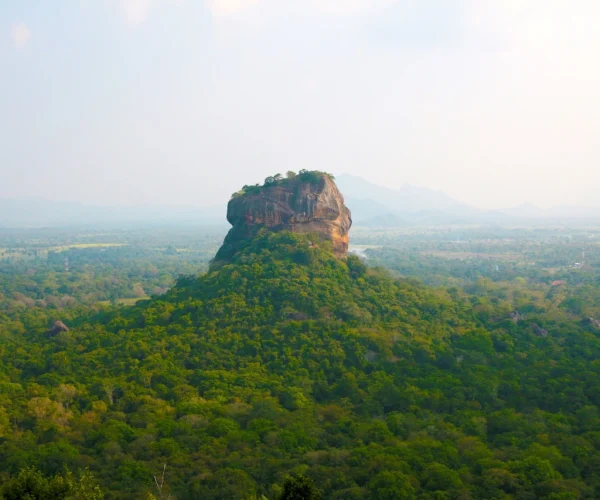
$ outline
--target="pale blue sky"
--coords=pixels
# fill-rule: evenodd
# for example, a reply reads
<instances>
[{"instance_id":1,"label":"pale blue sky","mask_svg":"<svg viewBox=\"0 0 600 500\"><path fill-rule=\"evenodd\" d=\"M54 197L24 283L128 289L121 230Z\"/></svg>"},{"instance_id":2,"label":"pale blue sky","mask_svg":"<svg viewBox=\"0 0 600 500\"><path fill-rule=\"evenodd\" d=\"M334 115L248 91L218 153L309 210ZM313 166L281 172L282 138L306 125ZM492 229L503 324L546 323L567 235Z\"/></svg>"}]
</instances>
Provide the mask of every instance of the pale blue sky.
<instances>
[{"instance_id":1,"label":"pale blue sky","mask_svg":"<svg viewBox=\"0 0 600 500\"><path fill-rule=\"evenodd\" d=\"M440 189L462 201L486 208L509 206L520 203L600 205L600 30L600 3L595 0L179 0L7 0L0 3L0 197L34 196L99 203L155 203L211 205L224 201L241 185L258 181L273 173L305 168L360 175L376 183L398 188L404 182Z\"/></svg>"}]
</instances>

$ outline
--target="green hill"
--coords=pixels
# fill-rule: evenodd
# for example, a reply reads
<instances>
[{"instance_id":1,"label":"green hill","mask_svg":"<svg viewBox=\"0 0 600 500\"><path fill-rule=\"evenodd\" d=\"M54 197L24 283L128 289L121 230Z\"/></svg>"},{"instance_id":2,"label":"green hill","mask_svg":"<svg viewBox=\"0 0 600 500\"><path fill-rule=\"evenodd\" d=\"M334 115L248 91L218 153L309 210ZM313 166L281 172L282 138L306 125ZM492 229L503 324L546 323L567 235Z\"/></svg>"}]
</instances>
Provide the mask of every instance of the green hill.
<instances>
[{"instance_id":1,"label":"green hill","mask_svg":"<svg viewBox=\"0 0 600 500\"><path fill-rule=\"evenodd\" d=\"M165 463L167 487L176 499L279 498L286 475L309 476L326 497L343 499L596 498L600 497L600 341L598 332L579 324L543 324L551 333L540 337L527 325L499 317L482 321L456 293L391 278L383 271L368 268L357 258L337 259L328 244L315 245L307 235L262 233L224 265L216 266L200 277L182 277L168 294L124 309L77 318L68 332L50 338L41 330L5 334L0 349L0 469L6 478L31 465L50 476L66 465L72 470L89 467L109 498L144 498Z\"/></svg>"}]
</instances>

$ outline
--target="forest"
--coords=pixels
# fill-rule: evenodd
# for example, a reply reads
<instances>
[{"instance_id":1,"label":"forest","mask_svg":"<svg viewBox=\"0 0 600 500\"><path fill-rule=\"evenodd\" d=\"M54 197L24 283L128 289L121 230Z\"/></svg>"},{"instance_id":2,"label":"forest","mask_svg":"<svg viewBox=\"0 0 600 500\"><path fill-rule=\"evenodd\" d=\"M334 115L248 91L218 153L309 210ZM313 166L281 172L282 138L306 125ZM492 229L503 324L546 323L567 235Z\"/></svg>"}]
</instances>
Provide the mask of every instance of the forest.
<instances>
[{"instance_id":1,"label":"forest","mask_svg":"<svg viewBox=\"0 0 600 500\"><path fill-rule=\"evenodd\" d=\"M293 498L294 487L308 491L306 498L359 499L591 499L600 497L600 247L593 231L454 228L444 233L355 230L355 254L341 260L334 257L328 244L316 245L308 237L289 233L263 234L226 264L209 265L225 231L215 228L171 231L143 230L136 232L74 231L53 237L37 231L3 232L0 237L0 492L4 498L87 498L266 499ZM58 319L68 325L68 332L50 330Z\"/></svg>"}]
</instances>

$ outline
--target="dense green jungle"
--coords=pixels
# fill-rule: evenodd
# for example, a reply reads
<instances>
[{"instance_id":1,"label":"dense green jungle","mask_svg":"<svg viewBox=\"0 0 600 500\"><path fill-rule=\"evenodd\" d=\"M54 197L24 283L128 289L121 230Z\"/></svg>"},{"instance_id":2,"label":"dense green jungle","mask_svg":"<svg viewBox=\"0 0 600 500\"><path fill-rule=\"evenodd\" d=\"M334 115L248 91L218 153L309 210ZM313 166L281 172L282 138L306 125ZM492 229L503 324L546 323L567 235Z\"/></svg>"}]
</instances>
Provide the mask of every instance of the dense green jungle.
<instances>
[{"instance_id":1,"label":"dense green jungle","mask_svg":"<svg viewBox=\"0 0 600 500\"><path fill-rule=\"evenodd\" d=\"M538 227L352 228L350 256L336 259L328 243L315 244L308 235L263 232L227 263L210 263L225 235L226 227L190 226L175 227L20 229L0 229L0 497L8 499L255 499L320 498L343 499L600 499L600 228Z\"/></svg>"}]
</instances>

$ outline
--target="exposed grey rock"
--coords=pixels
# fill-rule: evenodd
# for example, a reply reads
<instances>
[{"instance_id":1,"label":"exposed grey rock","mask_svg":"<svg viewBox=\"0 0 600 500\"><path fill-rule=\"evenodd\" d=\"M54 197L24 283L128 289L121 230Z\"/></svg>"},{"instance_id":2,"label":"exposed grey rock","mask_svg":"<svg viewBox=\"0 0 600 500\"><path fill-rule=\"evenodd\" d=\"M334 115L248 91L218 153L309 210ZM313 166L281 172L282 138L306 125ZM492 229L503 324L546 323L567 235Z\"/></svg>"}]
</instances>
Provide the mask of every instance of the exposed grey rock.
<instances>
[{"instance_id":1,"label":"exposed grey rock","mask_svg":"<svg viewBox=\"0 0 600 500\"><path fill-rule=\"evenodd\" d=\"M548 331L544 329L537 325L538 324L533 323L531 326L535 335L542 337L547 337L548 335Z\"/></svg>"},{"instance_id":2,"label":"exposed grey rock","mask_svg":"<svg viewBox=\"0 0 600 500\"><path fill-rule=\"evenodd\" d=\"M600 320L596 320L596 319L590 317L589 320L589 321L593 327L600 329Z\"/></svg>"},{"instance_id":3,"label":"exposed grey rock","mask_svg":"<svg viewBox=\"0 0 600 500\"><path fill-rule=\"evenodd\" d=\"M520 314L518 310L515 311L510 313L509 315L515 324L518 324L520 320L521 321L525 319L525 316Z\"/></svg>"},{"instance_id":4,"label":"exposed grey rock","mask_svg":"<svg viewBox=\"0 0 600 500\"><path fill-rule=\"evenodd\" d=\"M374 351L370 350L368 350L364 355L364 357L367 362L371 363L375 362L378 356L378 353Z\"/></svg>"}]
</instances>

